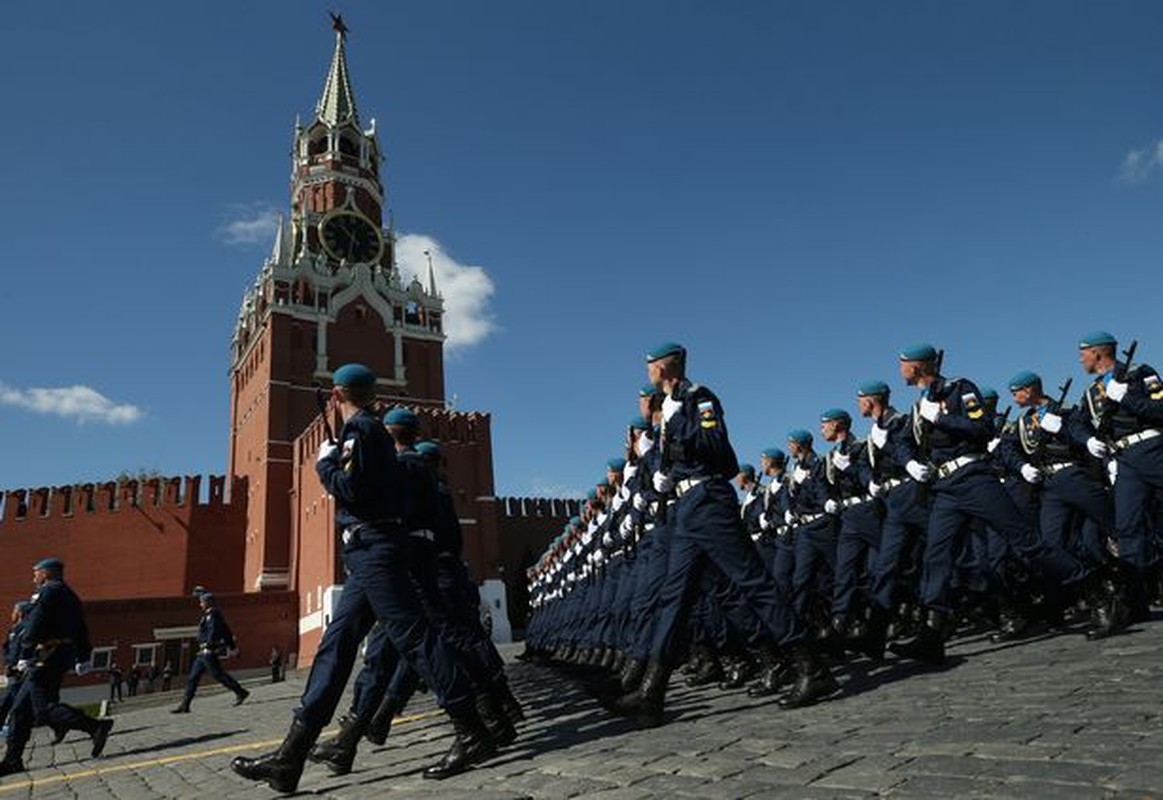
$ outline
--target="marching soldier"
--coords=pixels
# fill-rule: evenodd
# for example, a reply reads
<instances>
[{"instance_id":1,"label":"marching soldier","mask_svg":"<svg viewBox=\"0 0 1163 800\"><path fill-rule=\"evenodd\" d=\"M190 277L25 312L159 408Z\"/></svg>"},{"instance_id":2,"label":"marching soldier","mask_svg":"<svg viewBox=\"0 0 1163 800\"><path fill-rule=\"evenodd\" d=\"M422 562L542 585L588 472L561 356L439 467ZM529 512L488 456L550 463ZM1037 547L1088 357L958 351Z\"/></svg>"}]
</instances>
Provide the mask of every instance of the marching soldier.
<instances>
[{"instance_id":1,"label":"marching soldier","mask_svg":"<svg viewBox=\"0 0 1163 800\"><path fill-rule=\"evenodd\" d=\"M91 756L101 756L114 721L94 718L58 700L62 678L72 668L78 675L90 671L91 646L80 600L63 579L64 565L58 558L44 558L33 566L33 581L36 589L26 616L16 668L23 675L13 706L5 756L0 763L0 777L24 771L23 753L35 725L48 725L57 731L80 730L88 734L92 742Z\"/></svg>"},{"instance_id":2,"label":"marching soldier","mask_svg":"<svg viewBox=\"0 0 1163 800\"><path fill-rule=\"evenodd\" d=\"M202 614L199 624L198 639L198 651L189 671L183 697L180 703L171 713L189 713L191 704L203 674L207 673L235 695L235 705L241 704L249 695L249 691L243 688L236 679L223 669L220 660L222 656L230 656L237 652L233 634L221 611L218 607L213 593L203 590L197 594Z\"/></svg>"},{"instance_id":3,"label":"marching soldier","mask_svg":"<svg viewBox=\"0 0 1163 800\"><path fill-rule=\"evenodd\" d=\"M439 762L423 771L426 778L445 778L495 754L495 746L476 711L470 683L427 618L411 576L405 519L415 514L404 468L397 459L390 435L373 409L376 402L376 377L366 366L350 363L334 371L331 397L338 405L344 422L338 442L323 441L318 452L316 468L321 481L335 500L337 528L342 531L343 555L347 576L341 598L320 643L307 684L284 742L276 751L254 758L235 757L230 767L246 779L266 782L274 789L288 794L296 790L306 759L318 735L331 718L351 673L360 643L378 618L394 648L431 688L438 701L451 718L457 733L451 748Z\"/></svg>"}]
</instances>

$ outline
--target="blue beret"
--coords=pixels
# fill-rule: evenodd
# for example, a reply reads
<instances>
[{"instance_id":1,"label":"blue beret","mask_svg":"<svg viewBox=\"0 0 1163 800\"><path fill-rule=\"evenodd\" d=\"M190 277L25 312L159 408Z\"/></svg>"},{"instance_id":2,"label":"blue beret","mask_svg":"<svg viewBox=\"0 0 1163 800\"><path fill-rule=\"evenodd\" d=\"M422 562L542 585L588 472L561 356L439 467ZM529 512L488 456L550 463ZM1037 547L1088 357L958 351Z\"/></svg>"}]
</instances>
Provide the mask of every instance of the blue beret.
<instances>
[{"instance_id":1,"label":"blue beret","mask_svg":"<svg viewBox=\"0 0 1163 800\"><path fill-rule=\"evenodd\" d=\"M427 456L439 456L441 452L441 449L438 443L430 440L424 440L415 444L415 450L422 455Z\"/></svg>"},{"instance_id":2,"label":"blue beret","mask_svg":"<svg viewBox=\"0 0 1163 800\"><path fill-rule=\"evenodd\" d=\"M790 429L787 435L788 440L803 445L810 445L813 440L812 434L807 430L800 428Z\"/></svg>"},{"instance_id":3,"label":"blue beret","mask_svg":"<svg viewBox=\"0 0 1163 800\"><path fill-rule=\"evenodd\" d=\"M760 455L767 458L772 461L778 463L782 463L786 462L786 454L780 448L774 447L769 447L761 451Z\"/></svg>"},{"instance_id":4,"label":"blue beret","mask_svg":"<svg viewBox=\"0 0 1163 800\"><path fill-rule=\"evenodd\" d=\"M739 465L739 474L743 474L749 477L754 477L756 473L756 470L754 466L748 463L743 463Z\"/></svg>"},{"instance_id":5,"label":"blue beret","mask_svg":"<svg viewBox=\"0 0 1163 800\"><path fill-rule=\"evenodd\" d=\"M640 397L650 397L656 395L661 394L662 390L658 387L654 386L653 384L647 383L641 388L639 393Z\"/></svg>"},{"instance_id":6,"label":"blue beret","mask_svg":"<svg viewBox=\"0 0 1163 800\"><path fill-rule=\"evenodd\" d=\"M199 597L209 591L204 586L200 585L196 585L192 591L192 596Z\"/></svg>"},{"instance_id":7,"label":"blue beret","mask_svg":"<svg viewBox=\"0 0 1163 800\"><path fill-rule=\"evenodd\" d=\"M355 363L348 363L335 370L332 377L333 383L338 386L351 387L369 387L375 385L376 378L373 372L363 364Z\"/></svg>"},{"instance_id":8,"label":"blue beret","mask_svg":"<svg viewBox=\"0 0 1163 800\"><path fill-rule=\"evenodd\" d=\"M891 393L889 387L885 382L878 380L870 380L859 383L857 395L861 397L870 396L887 396Z\"/></svg>"},{"instance_id":9,"label":"blue beret","mask_svg":"<svg viewBox=\"0 0 1163 800\"><path fill-rule=\"evenodd\" d=\"M52 557L48 557L43 559L42 559L34 564L34 569L52 571L63 571L64 565L60 559Z\"/></svg>"},{"instance_id":10,"label":"blue beret","mask_svg":"<svg viewBox=\"0 0 1163 800\"><path fill-rule=\"evenodd\" d=\"M932 345L926 343L919 343L903 348L900 353L899 357L901 361L936 361L937 351Z\"/></svg>"},{"instance_id":11,"label":"blue beret","mask_svg":"<svg viewBox=\"0 0 1163 800\"><path fill-rule=\"evenodd\" d=\"M842 421L847 423L851 423L851 416L846 410L839 408L830 408L822 413L821 417L821 421Z\"/></svg>"},{"instance_id":12,"label":"blue beret","mask_svg":"<svg viewBox=\"0 0 1163 800\"><path fill-rule=\"evenodd\" d=\"M997 390L992 387L980 387L979 392L983 400L998 400L999 396Z\"/></svg>"},{"instance_id":13,"label":"blue beret","mask_svg":"<svg viewBox=\"0 0 1163 800\"><path fill-rule=\"evenodd\" d=\"M652 426L643 416L638 416L631 419L629 426L631 428L642 431L649 430Z\"/></svg>"},{"instance_id":14,"label":"blue beret","mask_svg":"<svg viewBox=\"0 0 1163 800\"><path fill-rule=\"evenodd\" d=\"M581 516L571 516L568 522L568 525L576 526L581 524Z\"/></svg>"},{"instance_id":15,"label":"blue beret","mask_svg":"<svg viewBox=\"0 0 1163 800\"><path fill-rule=\"evenodd\" d=\"M1014 391L1035 385L1041 385L1042 381L1041 377L1037 374L1027 370L1019 372L1010 378L1008 385L1010 391Z\"/></svg>"},{"instance_id":16,"label":"blue beret","mask_svg":"<svg viewBox=\"0 0 1163 800\"><path fill-rule=\"evenodd\" d=\"M408 408L397 406L388 411L385 415L383 419L385 425L396 425L415 428L419 426L420 421L418 416Z\"/></svg>"},{"instance_id":17,"label":"blue beret","mask_svg":"<svg viewBox=\"0 0 1163 800\"><path fill-rule=\"evenodd\" d=\"M671 356L676 356L685 359L686 352L684 347L674 342L667 342L656 347L648 352L646 359L648 363Z\"/></svg>"},{"instance_id":18,"label":"blue beret","mask_svg":"<svg viewBox=\"0 0 1163 800\"><path fill-rule=\"evenodd\" d=\"M1098 330L1090 332L1079 340L1079 349L1083 349L1091 347L1107 345L1117 345L1117 340L1113 335L1105 331Z\"/></svg>"},{"instance_id":19,"label":"blue beret","mask_svg":"<svg viewBox=\"0 0 1163 800\"><path fill-rule=\"evenodd\" d=\"M626 467L626 459L621 457L610 458L606 463L607 471L620 472Z\"/></svg>"}]
</instances>

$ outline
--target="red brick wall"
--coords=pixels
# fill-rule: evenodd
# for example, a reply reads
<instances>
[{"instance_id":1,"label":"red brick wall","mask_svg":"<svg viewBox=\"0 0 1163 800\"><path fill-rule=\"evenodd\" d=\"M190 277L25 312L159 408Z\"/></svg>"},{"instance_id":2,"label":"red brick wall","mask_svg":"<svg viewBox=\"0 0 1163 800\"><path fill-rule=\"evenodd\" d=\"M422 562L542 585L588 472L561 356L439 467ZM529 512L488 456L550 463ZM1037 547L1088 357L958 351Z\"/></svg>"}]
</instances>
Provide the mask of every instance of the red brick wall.
<instances>
[{"instance_id":1,"label":"red brick wall","mask_svg":"<svg viewBox=\"0 0 1163 800\"><path fill-rule=\"evenodd\" d=\"M134 481L122 487L120 498L115 484L6 491L0 534L0 603L27 597L31 592L31 565L50 555L65 561L67 579L82 596L93 600L184 595L196 584L220 587L224 591L240 591L245 508L225 502L223 477L214 477L208 482L209 500L202 502L200 477L184 479L158 479L139 489Z\"/></svg>"}]
</instances>

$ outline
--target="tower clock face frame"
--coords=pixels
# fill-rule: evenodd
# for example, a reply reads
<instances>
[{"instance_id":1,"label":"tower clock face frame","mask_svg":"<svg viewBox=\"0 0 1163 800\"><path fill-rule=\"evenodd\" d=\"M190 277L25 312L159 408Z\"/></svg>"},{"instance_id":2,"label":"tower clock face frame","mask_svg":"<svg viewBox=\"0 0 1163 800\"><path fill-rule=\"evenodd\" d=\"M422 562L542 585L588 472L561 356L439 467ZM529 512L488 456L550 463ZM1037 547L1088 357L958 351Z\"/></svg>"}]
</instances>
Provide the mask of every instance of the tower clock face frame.
<instances>
[{"instance_id":1,"label":"tower clock face frame","mask_svg":"<svg viewBox=\"0 0 1163 800\"><path fill-rule=\"evenodd\" d=\"M336 260L351 263L373 263L379 259L383 249L383 241L380 232L374 224L361 214L351 211L337 211L329 214L320 221L318 228L320 242L327 253Z\"/></svg>"}]
</instances>

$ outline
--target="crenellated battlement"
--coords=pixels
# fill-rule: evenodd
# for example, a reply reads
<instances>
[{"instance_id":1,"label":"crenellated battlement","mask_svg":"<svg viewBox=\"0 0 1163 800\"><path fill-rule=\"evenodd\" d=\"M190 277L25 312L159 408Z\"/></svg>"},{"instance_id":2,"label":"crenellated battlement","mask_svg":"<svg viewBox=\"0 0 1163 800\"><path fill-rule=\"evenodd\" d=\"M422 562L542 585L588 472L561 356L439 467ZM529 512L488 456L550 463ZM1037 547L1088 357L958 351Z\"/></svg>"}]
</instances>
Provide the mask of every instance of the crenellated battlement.
<instances>
[{"instance_id":1,"label":"crenellated battlement","mask_svg":"<svg viewBox=\"0 0 1163 800\"><path fill-rule=\"evenodd\" d=\"M415 407L415 411L422 421L421 430L426 437L442 443L490 443L491 415L484 412L462 412L439 408L425 407Z\"/></svg>"},{"instance_id":2,"label":"crenellated battlement","mask_svg":"<svg viewBox=\"0 0 1163 800\"><path fill-rule=\"evenodd\" d=\"M541 497L497 497L497 513L500 518L518 518L541 517L563 519L580 514L581 501L574 499L551 498Z\"/></svg>"},{"instance_id":3,"label":"crenellated battlement","mask_svg":"<svg viewBox=\"0 0 1163 800\"><path fill-rule=\"evenodd\" d=\"M141 481L135 479L26 489L17 489L0 492L0 526L36 519L63 519L88 515L115 514L127 509L180 509L229 507L231 497L245 497L239 486L242 479L236 479L228 497L226 476L209 476L207 496L203 499L202 476L156 477Z\"/></svg>"}]
</instances>

